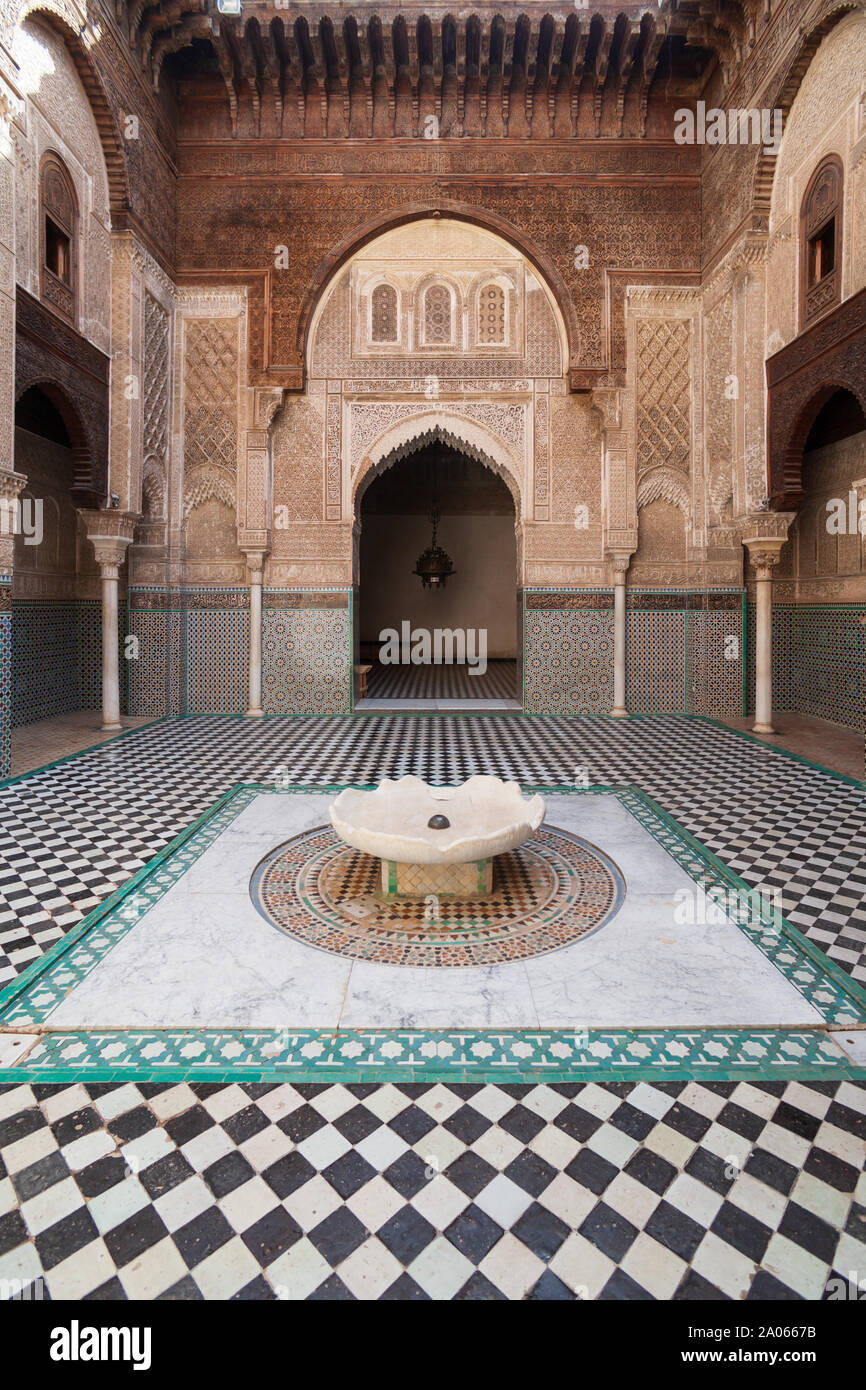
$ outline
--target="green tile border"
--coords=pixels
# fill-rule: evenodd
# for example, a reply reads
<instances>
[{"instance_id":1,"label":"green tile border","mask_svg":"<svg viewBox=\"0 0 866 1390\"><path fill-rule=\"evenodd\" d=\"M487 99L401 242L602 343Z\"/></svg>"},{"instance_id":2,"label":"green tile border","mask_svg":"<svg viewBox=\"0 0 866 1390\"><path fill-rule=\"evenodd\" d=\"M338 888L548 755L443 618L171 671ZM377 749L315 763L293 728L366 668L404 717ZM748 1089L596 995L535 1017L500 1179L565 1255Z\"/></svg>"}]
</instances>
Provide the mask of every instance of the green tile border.
<instances>
[{"instance_id":1,"label":"green tile border","mask_svg":"<svg viewBox=\"0 0 866 1390\"><path fill-rule=\"evenodd\" d=\"M715 1029L710 1029L545 1030L293 1030L104 1030L43 1035L32 1051L42 1047L46 1060L41 1066L28 1065L28 1059L0 1071L0 1085L26 1082L111 1081L244 1081L343 1082L434 1082L551 1083L575 1080L618 1081L690 1079L703 1080L864 1080L866 1068L857 1068L828 1035L816 1029Z\"/></svg>"},{"instance_id":2,"label":"green tile border","mask_svg":"<svg viewBox=\"0 0 866 1390\"><path fill-rule=\"evenodd\" d=\"M758 1028L571 1030L429 1030L107 1029L52 1032L47 1021L54 1008L259 794L328 795L343 786L237 784L72 931L0 993L0 1024L10 1032L39 1031L39 1039L18 1063L0 1071L0 1081L140 1078L263 1079L421 1080L656 1079L664 1077L866 1079L866 1067L857 1067L828 1036L827 1028L866 1027L866 993L778 913L756 908L748 886L638 787L523 787L547 795L614 795L705 893L722 893L737 925L822 1016L824 1027L790 1029Z\"/></svg>"}]
</instances>

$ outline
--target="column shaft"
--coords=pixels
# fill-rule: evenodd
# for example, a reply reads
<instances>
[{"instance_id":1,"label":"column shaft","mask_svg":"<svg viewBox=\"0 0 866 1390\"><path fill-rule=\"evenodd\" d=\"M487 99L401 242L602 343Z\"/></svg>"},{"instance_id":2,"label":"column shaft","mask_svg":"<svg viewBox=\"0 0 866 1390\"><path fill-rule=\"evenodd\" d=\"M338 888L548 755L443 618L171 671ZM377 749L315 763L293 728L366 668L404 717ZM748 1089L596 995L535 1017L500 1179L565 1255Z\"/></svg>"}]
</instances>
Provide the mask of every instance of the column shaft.
<instances>
[{"instance_id":1,"label":"column shaft","mask_svg":"<svg viewBox=\"0 0 866 1390\"><path fill-rule=\"evenodd\" d=\"M616 571L615 576L614 599L614 699L612 715L619 718L627 717L626 698L626 579L625 571Z\"/></svg>"},{"instance_id":2,"label":"column shaft","mask_svg":"<svg viewBox=\"0 0 866 1390\"><path fill-rule=\"evenodd\" d=\"M756 677L755 723L752 730L757 733L773 733L772 716L773 692L772 581L772 569L761 568L757 571L756 594L756 622L755 645Z\"/></svg>"},{"instance_id":3,"label":"column shaft","mask_svg":"<svg viewBox=\"0 0 866 1390\"><path fill-rule=\"evenodd\" d=\"M101 568L102 610L102 680L103 730L121 729L120 708L118 638L118 571L116 566L103 564Z\"/></svg>"},{"instance_id":4,"label":"column shaft","mask_svg":"<svg viewBox=\"0 0 866 1390\"><path fill-rule=\"evenodd\" d=\"M262 591L263 573L261 568L251 570L249 630L248 708L246 717L259 717L263 715L262 700Z\"/></svg>"}]
</instances>

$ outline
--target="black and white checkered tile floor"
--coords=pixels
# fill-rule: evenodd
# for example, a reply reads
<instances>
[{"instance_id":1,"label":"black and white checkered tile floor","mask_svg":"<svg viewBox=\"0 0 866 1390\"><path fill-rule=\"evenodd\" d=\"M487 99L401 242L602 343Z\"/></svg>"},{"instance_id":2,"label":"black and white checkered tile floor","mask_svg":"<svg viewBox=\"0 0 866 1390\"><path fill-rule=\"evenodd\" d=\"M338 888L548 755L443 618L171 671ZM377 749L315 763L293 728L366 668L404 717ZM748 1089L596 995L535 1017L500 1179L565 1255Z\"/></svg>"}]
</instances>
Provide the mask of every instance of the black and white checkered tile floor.
<instances>
[{"instance_id":1,"label":"black and white checkered tile floor","mask_svg":"<svg viewBox=\"0 0 866 1390\"><path fill-rule=\"evenodd\" d=\"M679 1084L425 1086L153 1085L38 1087L0 1091L0 1289L31 1284L50 1299L327 1299L338 1300L807 1299L853 1296L866 1271L866 1089L849 1083Z\"/></svg>"},{"instance_id":2,"label":"black and white checkered tile floor","mask_svg":"<svg viewBox=\"0 0 866 1390\"><path fill-rule=\"evenodd\" d=\"M866 1278L866 1085L848 1083L682 1083L518 1086L0 1085L0 1291L37 1279L46 1298L593 1299L821 1299L836 1282ZM778 886L789 917L846 969L866 981L866 791L719 728L685 719L614 721L388 717L350 720L197 720L160 723L0 790L0 932L5 982L24 968L237 781L366 782L411 771L445 783L481 770L546 785L638 783L750 883Z\"/></svg>"},{"instance_id":3,"label":"black and white checkered tile floor","mask_svg":"<svg viewBox=\"0 0 866 1390\"><path fill-rule=\"evenodd\" d=\"M371 699L402 700L515 700L518 694L517 683L517 663L512 660L491 660L482 674L472 674L472 668L462 665L384 665L377 661L368 673L367 697Z\"/></svg>"},{"instance_id":4,"label":"black and white checkered tile floor","mask_svg":"<svg viewBox=\"0 0 866 1390\"><path fill-rule=\"evenodd\" d=\"M282 779L295 783L369 782L413 772L439 783L457 782L478 771L543 785L638 784L751 885L776 889L787 917L856 979L866 984L866 790L711 724L678 717L617 721L445 715L251 721L228 718L176 720L149 726L0 790L0 987L12 979L236 782Z\"/></svg>"}]
</instances>

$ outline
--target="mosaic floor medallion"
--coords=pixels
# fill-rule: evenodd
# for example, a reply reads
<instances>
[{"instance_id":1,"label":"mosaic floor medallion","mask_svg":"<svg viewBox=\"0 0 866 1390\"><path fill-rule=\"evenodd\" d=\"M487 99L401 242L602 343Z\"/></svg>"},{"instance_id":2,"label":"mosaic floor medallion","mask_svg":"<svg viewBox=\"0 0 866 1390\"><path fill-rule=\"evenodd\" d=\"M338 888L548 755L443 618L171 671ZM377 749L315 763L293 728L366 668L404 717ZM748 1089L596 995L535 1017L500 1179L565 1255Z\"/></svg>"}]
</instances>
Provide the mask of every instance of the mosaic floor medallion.
<instances>
[{"instance_id":1,"label":"mosaic floor medallion","mask_svg":"<svg viewBox=\"0 0 866 1390\"><path fill-rule=\"evenodd\" d=\"M319 827L282 844L257 866L249 889L257 910L278 930L298 940L331 953L369 962L410 967L472 967L525 959L567 946L608 923L624 901L625 885L621 873L607 856L584 840L554 827L543 826L521 848L496 858L492 892L480 898L384 899L379 891L381 865L377 859L342 844L330 827Z\"/></svg>"}]
</instances>

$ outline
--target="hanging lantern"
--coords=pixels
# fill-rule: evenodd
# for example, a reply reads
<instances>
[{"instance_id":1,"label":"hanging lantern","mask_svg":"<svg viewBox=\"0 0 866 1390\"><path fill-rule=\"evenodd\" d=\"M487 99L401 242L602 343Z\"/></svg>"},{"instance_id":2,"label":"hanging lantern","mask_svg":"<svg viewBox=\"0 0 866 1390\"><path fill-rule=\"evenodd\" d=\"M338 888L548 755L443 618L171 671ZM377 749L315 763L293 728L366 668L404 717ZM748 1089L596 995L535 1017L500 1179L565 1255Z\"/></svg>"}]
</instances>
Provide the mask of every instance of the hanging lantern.
<instances>
[{"instance_id":1,"label":"hanging lantern","mask_svg":"<svg viewBox=\"0 0 866 1390\"><path fill-rule=\"evenodd\" d=\"M434 500L430 515L432 526L431 545L419 556L414 573L420 577L424 588L444 588L448 577L454 573L453 564L449 556L437 543L437 533L440 516L439 510Z\"/></svg>"}]
</instances>

